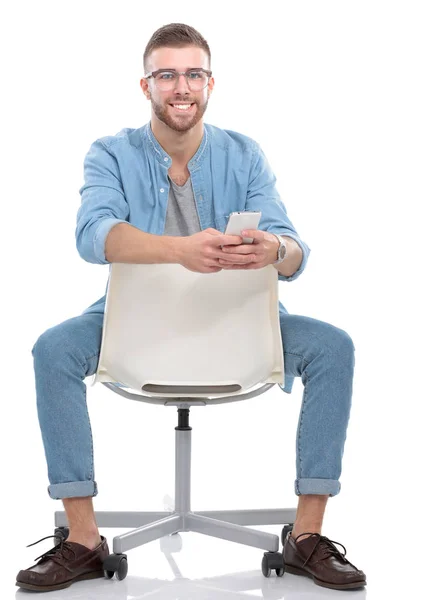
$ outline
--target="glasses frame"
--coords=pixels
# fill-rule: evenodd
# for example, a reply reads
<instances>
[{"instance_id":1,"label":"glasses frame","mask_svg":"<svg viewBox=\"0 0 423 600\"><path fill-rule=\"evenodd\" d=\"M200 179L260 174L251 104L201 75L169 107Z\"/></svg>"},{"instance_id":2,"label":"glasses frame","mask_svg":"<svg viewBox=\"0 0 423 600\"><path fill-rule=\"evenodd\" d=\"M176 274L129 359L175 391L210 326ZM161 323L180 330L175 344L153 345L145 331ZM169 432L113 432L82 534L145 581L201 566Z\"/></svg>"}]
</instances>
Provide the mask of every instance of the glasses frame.
<instances>
[{"instance_id":1,"label":"glasses frame","mask_svg":"<svg viewBox=\"0 0 423 600\"><path fill-rule=\"evenodd\" d=\"M183 72L179 72L174 69L169 69L163 68L148 73L143 77L146 79L153 77L155 79L158 74L164 72L174 73L177 77L173 89L177 86L179 81L179 77L183 75L186 77L188 87L189 87L190 91L200 91L206 88L209 82L212 75L212 71L201 68L194 68L188 69ZM208 76L208 80L205 86L199 90L191 90L190 83L187 74L193 71L200 71L204 72Z\"/></svg>"}]
</instances>

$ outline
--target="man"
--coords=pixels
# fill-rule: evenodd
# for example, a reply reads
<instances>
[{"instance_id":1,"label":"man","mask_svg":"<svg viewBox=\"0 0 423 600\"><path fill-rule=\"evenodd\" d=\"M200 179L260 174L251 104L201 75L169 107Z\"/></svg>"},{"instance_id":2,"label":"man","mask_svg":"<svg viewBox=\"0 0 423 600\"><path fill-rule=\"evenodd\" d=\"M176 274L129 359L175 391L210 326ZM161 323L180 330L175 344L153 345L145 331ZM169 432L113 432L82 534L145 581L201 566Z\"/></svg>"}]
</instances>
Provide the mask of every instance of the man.
<instances>
[{"instance_id":1,"label":"man","mask_svg":"<svg viewBox=\"0 0 423 600\"><path fill-rule=\"evenodd\" d=\"M95 264L176 262L191 270L205 274L227 269L257 269L273 263L283 281L293 281L304 271L310 250L293 226L275 188L275 178L259 145L249 137L202 123L214 82L210 69L210 46L194 28L182 24L170 24L155 31L144 52L145 75L140 82L142 91L151 104L151 122L138 129L123 129L119 134L94 141L85 159L85 183L80 190L82 201L77 217L76 240L81 258ZM102 577L102 561L109 552L105 538L99 535L91 498L98 493L94 475L91 429L87 411L85 377L96 372L100 348L105 300L105 295L81 314L43 332L33 347L38 413L48 468L50 497L63 500L70 531L67 541L45 554L35 566L19 572L16 585L40 591L68 587L75 579ZM280 303L280 323L284 344L285 392L290 394L294 377L301 377L305 388L297 435L297 477L294 491L299 497L297 516L292 533L288 535L283 551L287 571L311 577L320 585L338 589L352 589L366 584L365 574L352 565L328 538L320 535L327 498L340 492L339 476L351 403L355 348L347 332L312 318L289 314ZM261 210L260 230L249 230L242 234L255 239L253 245L242 244L242 237L222 234L230 211Z\"/></svg>"}]
</instances>

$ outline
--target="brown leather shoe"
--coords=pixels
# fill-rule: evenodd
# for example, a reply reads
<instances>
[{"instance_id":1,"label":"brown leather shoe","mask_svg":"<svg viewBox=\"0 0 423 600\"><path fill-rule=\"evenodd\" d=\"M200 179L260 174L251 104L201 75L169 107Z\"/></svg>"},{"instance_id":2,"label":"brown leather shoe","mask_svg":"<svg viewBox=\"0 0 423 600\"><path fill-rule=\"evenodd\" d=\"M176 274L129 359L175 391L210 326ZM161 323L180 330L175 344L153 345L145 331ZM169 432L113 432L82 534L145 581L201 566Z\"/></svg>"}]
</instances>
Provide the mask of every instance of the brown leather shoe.
<instances>
[{"instance_id":1,"label":"brown leather shoe","mask_svg":"<svg viewBox=\"0 0 423 600\"><path fill-rule=\"evenodd\" d=\"M316 533L299 535L295 540L290 531L287 536L283 550L283 555L286 572L311 578L318 585L329 588L341 590L360 588L366 585L366 577L363 571L359 570L345 558L346 550L344 546ZM343 547L345 554L341 553L334 544L338 544ZM309 535L309 537L301 539L303 535Z\"/></svg>"},{"instance_id":2,"label":"brown leather shoe","mask_svg":"<svg viewBox=\"0 0 423 600\"><path fill-rule=\"evenodd\" d=\"M43 592L62 589L68 587L76 581L104 577L103 562L109 554L109 550L106 539L101 535L101 543L92 550L76 542L68 542L63 540L52 549L41 556L39 562L29 568L18 573L16 585L25 589ZM55 536L48 536L40 541Z\"/></svg>"}]
</instances>

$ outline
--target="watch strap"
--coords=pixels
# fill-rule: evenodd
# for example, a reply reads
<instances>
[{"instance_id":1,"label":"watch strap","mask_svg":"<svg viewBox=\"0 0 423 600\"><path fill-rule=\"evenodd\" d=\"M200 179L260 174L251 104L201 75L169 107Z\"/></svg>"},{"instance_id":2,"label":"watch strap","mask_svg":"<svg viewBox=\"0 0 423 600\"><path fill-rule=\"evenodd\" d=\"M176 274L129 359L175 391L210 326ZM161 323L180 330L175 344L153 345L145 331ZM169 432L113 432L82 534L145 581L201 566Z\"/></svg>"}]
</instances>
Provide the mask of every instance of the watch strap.
<instances>
[{"instance_id":1,"label":"watch strap","mask_svg":"<svg viewBox=\"0 0 423 600\"><path fill-rule=\"evenodd\" d=\"M277 234L272 234L275 235L279 242L278 252L277 255L277 260L272 264L279 264L285 260L287 251L287 249L285 241L281 235Z\"/></svg>"}]
</instances>

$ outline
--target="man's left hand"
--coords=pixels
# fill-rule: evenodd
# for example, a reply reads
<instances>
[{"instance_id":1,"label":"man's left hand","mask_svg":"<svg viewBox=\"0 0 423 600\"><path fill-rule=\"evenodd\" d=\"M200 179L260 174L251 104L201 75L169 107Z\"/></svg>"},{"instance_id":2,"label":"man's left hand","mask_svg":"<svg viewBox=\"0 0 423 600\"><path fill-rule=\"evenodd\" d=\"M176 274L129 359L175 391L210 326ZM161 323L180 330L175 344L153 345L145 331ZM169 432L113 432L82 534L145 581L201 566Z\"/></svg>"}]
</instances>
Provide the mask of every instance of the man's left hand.
<instances>
[{"instance_id":1,"label":"man's left hand","mask_svg":"<svg viewBox=\"0 0 423 600\"><path fill-rule=\"evenodd\" d=\"M277 255L279 246L279 242L276 236L271 233L260 230L244 230L240 233L243 237L254 238L253 244L227 245L222 247L222 251L226 253L228 258L218 260L223 269L258 269L273 263L277 260ZM252 258L250 262L240 264L239 255L247 255Z\"/></svg>"}]
</instances>

